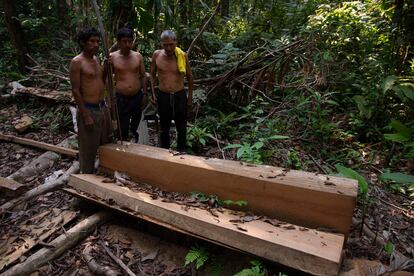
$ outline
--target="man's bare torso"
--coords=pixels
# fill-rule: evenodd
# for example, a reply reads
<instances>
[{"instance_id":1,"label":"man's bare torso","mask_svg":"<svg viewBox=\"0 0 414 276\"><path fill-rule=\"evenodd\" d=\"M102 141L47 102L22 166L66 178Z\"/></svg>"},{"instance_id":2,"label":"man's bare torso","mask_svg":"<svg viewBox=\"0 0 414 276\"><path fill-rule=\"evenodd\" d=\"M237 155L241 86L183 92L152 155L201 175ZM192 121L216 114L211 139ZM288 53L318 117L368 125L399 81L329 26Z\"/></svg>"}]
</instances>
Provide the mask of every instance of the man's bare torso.
<instances>
[{"instance_id":1,"label":"man's bare torso","mask_svg":"<svg viewBox=\"0 0 414 276\"><path fill-rule=\"evenodd\" d=\"M154 53L157 73L158 74L159 90L163 92L170 93L174 93L180 91L184 89L184 78L178 70L177 63L177 59L174 55L170 57L165 54L164 50L158 50Z\"/></svg>"},{"instance_id":2,"label":"man's bare torso","mask_svg":"<svg viewBox=\"0 0 414 276\"><path fill-rule=\"evenodd\" d=\"M130 51L128 56L123 56L119 50L111 54L112 58L112 62L114 70L116 82L116 92L123 95L128 96L136 95L141 88L143 84L141 82L141 76L146 72L140 72L142 67L143 60L142 55L134 51Z\"/></svg>"},{"instance_id":3,"label":"man's bare torso","mask_svg":"<svg viewBox=\"0 0 414 276\"><path fill-rule=\"evenodd\" d=\"M79 63L80 73L80 92L84 102L91 103L99 103L103 98L104 85L103 78L103 69L99 62L98 58L95 56L91 59L86 57L81 53L72 60L72 62Z\"/></svg>"}]
</instances>

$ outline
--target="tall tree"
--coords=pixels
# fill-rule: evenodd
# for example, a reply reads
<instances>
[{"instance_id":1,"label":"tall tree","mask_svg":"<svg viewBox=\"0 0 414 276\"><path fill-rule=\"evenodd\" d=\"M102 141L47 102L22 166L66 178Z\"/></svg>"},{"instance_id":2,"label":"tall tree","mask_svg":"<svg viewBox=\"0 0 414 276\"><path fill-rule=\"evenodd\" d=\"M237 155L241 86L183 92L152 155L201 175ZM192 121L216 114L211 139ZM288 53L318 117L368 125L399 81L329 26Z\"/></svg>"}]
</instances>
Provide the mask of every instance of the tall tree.
<instances>
[{"instance_id":1,"label":"tall tree","mask_svg":"<svg viewBox=\"0 0 414 276\"><path fill-rule=\"evenodd\" d=\"M186 0L179 0L179 10L181 22L180 23L184 25L186 25L188 22L187 11L188 5Z\"/></svg>"},{"instance_id":2,"label":"tall tree","mask_svg":"<svg viewBox=\"0 0 414 276\"><path fill-rule=\"evenodd\" d=\"M220 13L221 17L227 17L225 18L229 17L230 0L221 0L220 3L221 1L220 5L221 5L220 9Z\"/></svg>"},{"instance_id":3,"label":"tall tree","mask_svg":"<svg viewBox=\"0 0 414 276\"><path fill-rule=\"evenodd\" d=\"M11 0L3 0L4 14L8 32L12 43L16 49L18 66L19 72L23 73L27 72L26 66L27 62L26 54L28 53L28 49L27 44L24 38L24 34L22 29L21 24L17 17L15 6L15 1Z\"/></svg>"}]
</instances>

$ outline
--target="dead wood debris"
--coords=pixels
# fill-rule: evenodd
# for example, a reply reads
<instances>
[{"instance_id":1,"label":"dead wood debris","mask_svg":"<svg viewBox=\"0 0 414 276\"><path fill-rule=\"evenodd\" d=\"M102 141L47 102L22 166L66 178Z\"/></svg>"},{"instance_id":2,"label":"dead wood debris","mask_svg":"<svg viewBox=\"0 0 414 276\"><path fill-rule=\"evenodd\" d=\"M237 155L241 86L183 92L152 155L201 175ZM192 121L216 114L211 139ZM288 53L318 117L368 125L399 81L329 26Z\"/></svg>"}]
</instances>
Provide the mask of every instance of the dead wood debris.
<instances>
[{"instance_id":1,"label":"dead wood debris","mask_svg":"<svg viewBox=\"0 0 414 276\"><path fill-rule=\"evenodd\" d=\"M103 266L99 264L91 252L92 250L92 246L88 243L82 253L82 255L88 267L93 274L100 275L111 276L115 276L119 275L119 273L111 268L107 266Z\"/></svg>"}]
</instances>

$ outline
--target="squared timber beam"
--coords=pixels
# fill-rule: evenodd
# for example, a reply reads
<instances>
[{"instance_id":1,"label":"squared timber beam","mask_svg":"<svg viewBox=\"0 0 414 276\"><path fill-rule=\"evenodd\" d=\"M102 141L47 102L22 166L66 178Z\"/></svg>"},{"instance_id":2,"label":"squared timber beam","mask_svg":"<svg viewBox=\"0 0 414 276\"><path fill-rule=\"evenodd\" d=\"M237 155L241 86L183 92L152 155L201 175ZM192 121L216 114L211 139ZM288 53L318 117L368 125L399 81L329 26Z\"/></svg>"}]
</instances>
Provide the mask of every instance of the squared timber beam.
<instances>
[{"instance_id":1,"label":"squared timber beam","mask_svg":"<svg viewBox=\"0 0 414 276\"><path fill-rule=\"evenodd\" d=\"M216 195L222 200L244 200L248 202L247 208L254 213L282 220L299 225L314 228L324 228L333 229L347 236L352 221L352 217L355 206L358 186L355 180L294 170L287 170L277 167L261 165L252 165L240 162L180 154L176 155L168 150L144 145L128 144L123 145L109 144L100 147L100 166L103 171L116 171L125 172L135 180L147 183L156 186L165 191L187 193L194 192L202 192L208 195Z\"/></svg>"},{"instance_id":2,"label":"squared timber beam","mask_svg":"<svg viewBox=\"0 0 414 276\"><path fill-rule=\"evenodd\" d=\"M342 249L344 238L342 234L327 233L293 225L287 225L290 227L275 226L260 220L256 220L243 223L234 223L241 216L233 211L224 209L223 212L217 212L217 216L213 216L208 210L197 208L183 208L180 204L169 202L163 202L161 198L154 199L148 194L140 192L133 192L129 188L110 183L104 183L104 177L93 175L81 174L71 176L69 185L79 191L111 202L116 205L138 212L148 217L182 230L227 246L238 249L281 264L316 275L337 275L340 266Z\"/></svg>"}]
</instances>

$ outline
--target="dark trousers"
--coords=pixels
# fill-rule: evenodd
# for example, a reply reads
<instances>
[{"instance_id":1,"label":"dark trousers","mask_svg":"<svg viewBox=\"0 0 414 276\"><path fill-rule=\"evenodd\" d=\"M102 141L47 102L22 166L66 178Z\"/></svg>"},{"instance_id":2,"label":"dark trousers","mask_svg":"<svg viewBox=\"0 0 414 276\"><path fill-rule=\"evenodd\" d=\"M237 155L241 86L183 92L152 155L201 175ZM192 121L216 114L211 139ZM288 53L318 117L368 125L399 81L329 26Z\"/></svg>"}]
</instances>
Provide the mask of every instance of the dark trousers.
<instances>
[{"instance_id":1,"label":"dark trousers","mask_svg":"<svg viewBox=\"0 0 414 276\"><path fill-rule=\"evenodd\" d=\"M158 104L158 113L160 117L160 146L163 148L170 148L170 137L169 133L171 125L171 121L174 120L176 125L177 133L177 151L185 151L186 147L186 137L187 115L187 97L186 92L187 91L183 90L175 93L166 93L158 90L157 100Z\"/></svg>"},{"instance_id":2,"label":"dark trousers","mask_svg":"<svg viewBox=\"0 0 414 276\"><path fill-rule=\"evenodd\" d=\"M137 131L140 121L142 112L141 107L143 94L140 90L138 93L132 96L125 96L117 93L116 96L118 113L119 115L121 135L122 140L128 140L129 130L135 138L135 142L139 141L138 140L138 135Z\"/></svg>"}]
</instances>

